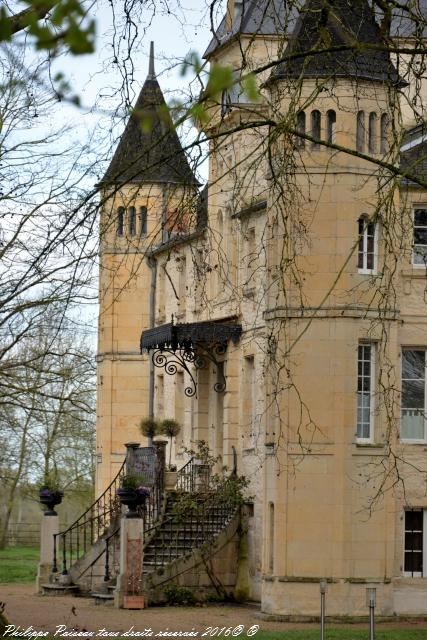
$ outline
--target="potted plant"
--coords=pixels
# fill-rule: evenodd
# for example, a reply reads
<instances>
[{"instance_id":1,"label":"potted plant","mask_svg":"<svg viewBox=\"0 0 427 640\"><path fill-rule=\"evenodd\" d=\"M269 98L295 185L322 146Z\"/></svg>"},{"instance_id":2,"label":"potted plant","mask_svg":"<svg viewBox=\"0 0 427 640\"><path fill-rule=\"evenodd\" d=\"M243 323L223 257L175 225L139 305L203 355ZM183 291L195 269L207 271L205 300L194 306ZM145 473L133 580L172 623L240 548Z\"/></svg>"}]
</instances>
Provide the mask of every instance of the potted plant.
<instances>
[{"instance_id":1,"label":"potted plant","mask_svg":"<svg viewBox=\"0 0 427 640\"><path fill-rule=\"evenodd\" d=\"M138 506L144 505L151 492L151 488L144 484L145 480L144 476L135 474L128 474L122 479L121 486L117 491L117 495L122 503L128 507L127 518L136 518L140 517L137 511Z\"/></svg>"},{"instance_id":2,"label":"potted plant","mask_svg":"<svg viewBox=\"0 0 427 640\"><path fill-rule=\"evenodd\" d=\"M169 461L165 473L165 489L169 490L175 487L177 480L177 469L176 465L171 463L172 447L173 439L181 432L181 426L175 419L166 419L161 422L160 429L162 434L169 438Z\"/></svg>"},{"instance_id":3,"label":"potted plant","mask_svg":"<svg viewBox=\"0 0 427 640\"><path fill-rule=\"evenodd\" d=\"M154 436L159 433L159 424L157 420L153 418L148 417L140 420L139 426L141 434L147 438L149 446L151 447Z\"/></svg>"},{"instance_id":4,"label":"potted plant","mask_svg":"<svg viewBox=\"0 0 427 640\"><path fill-rule=\"evenodd\" d=\"M39 489L39 502L46 507L44 514L46 516L55 516L58 514L54 509L55 506L60 504L64 495L63 491L59 489L57 479L47 476Z\"/></svg>"}]
</instances>

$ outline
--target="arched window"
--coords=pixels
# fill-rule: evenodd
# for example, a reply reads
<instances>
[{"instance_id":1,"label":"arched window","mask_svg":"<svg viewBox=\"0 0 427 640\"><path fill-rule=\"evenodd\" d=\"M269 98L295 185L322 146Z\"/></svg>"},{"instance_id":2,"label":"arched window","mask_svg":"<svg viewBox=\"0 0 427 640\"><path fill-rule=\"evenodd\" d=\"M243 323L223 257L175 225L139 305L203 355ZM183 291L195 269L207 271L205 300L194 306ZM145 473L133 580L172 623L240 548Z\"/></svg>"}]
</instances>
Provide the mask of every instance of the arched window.
<instances>
[{"instance_id":1,"label":"arched window","mask_svg":"<svg viewBox=\"0 0 427 640\"><path fill-rule=\"evenodd\" d=\"M134 206L130 206L128 210L128 231L130 236L134 236L136 233L136 210Z\"/></svg>"},{"instance_id":2,"label":"arched window","mask_svg":"<svg viewBox=\"0 0 427 640\"><path fill-rule=\"evenodd\" d=\"M319 110L315 110L311 112L311 133L312 137L316 140L321 140L321 115ZM319 149L320 146L318 142L312 142L312 149Z\"/></svg>"},{"instance_id":3,"label":"arched window","mask_svg":"<svg viewBox=\"0 0 427 640\"><path fill-rule=\"evenodd\" d=\"M117 211L117 225L116 232L118 236L123 236L124 232L124 231L125 209L123 207L119 207Z\"/></svg>"},{"instance_id":4,"label":"arched window","mask_svg":"<svg viewBox=\"0 0 427 640\"><path fill-rule=\"evenodd\" d=\"M363 111L359 111L357 115L356 136L356 151L363 153L365 150L365 114Z\"/></svg>"},{"instance_id":5,"label":"arched window","mask_svg":"<svg viewBox=\"0 0 427 640\"><path fill-rule=\"evenodd\" d=\"M306 131L306 115L304 111L300 111L297 115L297 124L296 128L298 132L305 135ZM297 137L296 142L296 146L299 148L305 148L305 138L301 137Z\"/></svg>"},{"instance_id":6,"label":"arched window","mask_svg":"<svg viewBox=\"0 0 427 640\"><path fill-rule=\"evenodd\" d=\"M142 236L147 234L147 207L145 206L141 206L140 209L140 235Z\"/></svg>"},{"instance_id":7,"label":"arched window","mask_svg":"<svg viewBox=\"0 0 427 640\"><path fill-rule=\"evenodd\" d=\"M358 233L359 237L358 252L358 271L364 273L372 273L376 272L377 266L377 226L374 222L370 222L368 217L364 215L359 218L358 223Z\"/></svg>"},{"instance_id":8,"label":"arched window","mask_svg":"<svg viewBox=\"0 0 427 640\"><path fill-rule=\"evenodd\" d=\"M336 112L333 110L327 110L327 143L335 143L336 139Z\"/></svg>"},{"instance_id":9,"label":"arched window","mask_svg":"<svg viewBox=\"0 0 427 640\"><path fill-rule=\"evenodd\" d=\"M381 128L380 141L380 150L381 154L387 153L389 148L389 116L384 112L381 116L381 120L380 124Z\"/></svg>"},{"instance_id":10,"label":"arched window","mask_svg":"<svg viewBox=\"0 0 427 640\"><path fill-rule=\"evenodd\" d=\"M375 112L371 112L369 115L368 139L368 149L370 154L374 154L377 153L377 115Z\"/></svg>"}]
</instances>

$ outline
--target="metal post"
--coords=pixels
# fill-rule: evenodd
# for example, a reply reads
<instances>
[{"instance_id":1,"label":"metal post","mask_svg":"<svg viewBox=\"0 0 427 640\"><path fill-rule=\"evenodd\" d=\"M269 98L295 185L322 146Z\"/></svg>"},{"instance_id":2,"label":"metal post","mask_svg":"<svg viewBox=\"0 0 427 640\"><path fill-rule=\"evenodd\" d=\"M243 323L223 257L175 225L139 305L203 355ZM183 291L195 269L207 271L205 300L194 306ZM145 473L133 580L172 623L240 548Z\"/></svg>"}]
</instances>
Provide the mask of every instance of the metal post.
<instances>
[{"instance_id":1,"label":"metal post","mask_svg":"<svg viewBox=\"0 0 427 640\"><path fill-rule=\"evenodd\" d=\"M375 616L376 594L376 588L366 588L366 596L367 604L369 607L369 626L370 634L369 636L370 640L375 640Z\"/></svg>"},{"instance_id":2,"label":"metal post","mask_svg":"<svg viewBox=\"0 0 427 640\"><path fill-rule=\"evenodd\" d=\"M320 590L321 601L320 624L320 639L323 640L325 639L325 598L327 587L327 583L326 579L321 579L319 584Z\"/></svg>"}]
</instances>

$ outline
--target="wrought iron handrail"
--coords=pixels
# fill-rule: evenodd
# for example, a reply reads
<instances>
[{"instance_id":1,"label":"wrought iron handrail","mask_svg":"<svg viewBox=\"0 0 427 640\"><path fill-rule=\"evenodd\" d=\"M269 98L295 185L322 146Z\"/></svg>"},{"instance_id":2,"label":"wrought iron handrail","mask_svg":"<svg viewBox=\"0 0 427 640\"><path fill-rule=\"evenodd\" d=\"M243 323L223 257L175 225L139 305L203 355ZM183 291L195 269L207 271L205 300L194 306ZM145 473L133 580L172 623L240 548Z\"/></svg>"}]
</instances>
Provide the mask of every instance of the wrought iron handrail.
<instances>
[{"instance_id":1,"label":"wrought iron handrail","mask_svg":"<svg viewBox=\"0 0 427 640\"><path fill-rule=\"evenodd\" d=\"M230 475L221 484L200 493L195 493L192 506L187 503L182 514L175 513L163 519L161 525L151 538L145 548L151 547L152 551L148 560L151 567L156 569L186 554L191 550L201 548L217 536L228 525L239 509L239 503L232 491L227 491L236 476L234 468ZM191 459L182 469L191 469Z\"/></svg>"},{"instance_id":2,"label":"wrought iron handrail","mask_svg":"<svg viewBox=\"0 0 427 640\"><path fill-rule=\"evenodd\" d=\"M53 563L52 572L56 573L58 569L58 550L61 556L62 564L62 574L66 575L70 566L85 554L94 543L107 532L111 524L120 513L121 506L116 494L122 479L126 474L126 458L117 474L110 484L91 506L65 530L53 535Z\"/></svg>"},{"instance_id":3,"label":"wrought iron handrail","mask_svg":"<svg viewBox=\"0 0 427 640\"><path fill-rule=\"evenodd\" d=\"M212 475L212 466L202 461L195 456L193 456L178 472L176 486L177 490L188 492L197 492L209 489Z\"/></svg>"}]
</instances>

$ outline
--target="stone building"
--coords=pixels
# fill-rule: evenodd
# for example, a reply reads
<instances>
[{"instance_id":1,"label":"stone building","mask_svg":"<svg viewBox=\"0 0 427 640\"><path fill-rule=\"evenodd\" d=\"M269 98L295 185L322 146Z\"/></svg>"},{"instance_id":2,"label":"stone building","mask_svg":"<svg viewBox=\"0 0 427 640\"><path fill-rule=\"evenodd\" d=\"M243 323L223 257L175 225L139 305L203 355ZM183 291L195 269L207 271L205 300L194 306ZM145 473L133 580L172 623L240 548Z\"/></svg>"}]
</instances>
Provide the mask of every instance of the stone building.
<instances>
[{"instance_id":1,"label":"stone building","mask_svg":"<svg viewBox=\"0 0 427 640\"><path fill-rule=\"evenodd\" d=\"M228 11L204 54L209 63L232 67L234 83L217 99L207 93L203 98L208 118L198 124L209 139L209 183L202 189L194 176L170 120L151 57L149 74L103 182L98 375L97 492L108 485L122 462L125 442L141 440L137 422L147 415L176 418L183 427L174 444L173 457L179 468L189 459L186 450L202 439L230 470L237 455L237 470L248 479L249 598L260 601L264 613L317 615L320 577L328 579L328 614L365 615L365 588L376 587L378 611L383 615L426 613L427 531L426 459L426 314L427 196L423 188L425 132L411 120L404 97L415 90L405 59L391 59L382 43L381 19L366 2L306 0L299 13L278 0L228 1ZM391 21L394 42L410 42L413 35L407 22L396 14ZM262 68L256 76L263 100L252 98L244 76L251 70ZM403 178L392 170L400 165L407 174ZM269 66L279 55L281 64Z\"/></svg>"}]
</instances>

